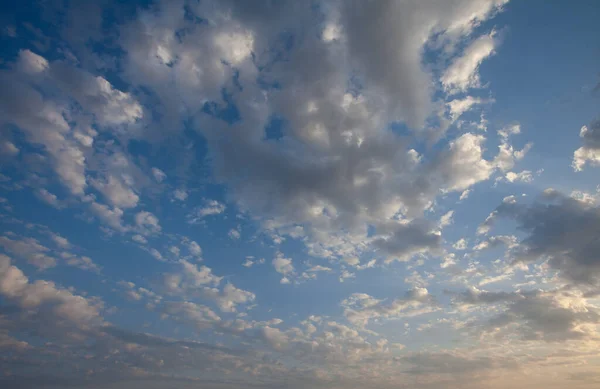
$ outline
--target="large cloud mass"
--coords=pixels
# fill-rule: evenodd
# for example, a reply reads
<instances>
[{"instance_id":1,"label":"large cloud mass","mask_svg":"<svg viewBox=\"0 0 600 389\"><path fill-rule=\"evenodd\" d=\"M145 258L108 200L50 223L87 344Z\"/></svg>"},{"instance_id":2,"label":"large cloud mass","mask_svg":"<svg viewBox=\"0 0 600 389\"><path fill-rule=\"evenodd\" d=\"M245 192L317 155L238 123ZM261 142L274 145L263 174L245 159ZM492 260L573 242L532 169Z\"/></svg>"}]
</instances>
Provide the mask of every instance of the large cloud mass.
<instances>
[{"instance_id":1,"label":"large cloud mass","mask_svg":"<svg viewBox=\"0 0 600 389\"><path fill-rule=\"evenodd\" d=\"M599 355L600 231L599 192L549 190L529 201L544 170L530 157L529 126L519 124L505 104L496 116L489 111L507 97L489 87L508 78L504 75L490 80L487 65L501 57L508 35L496 16L506 10L508 0L221 1L169 0L136 3L104 1L36 2L37 21L21 21L3 27L1 42L10 42L0 64L0 338L0 387L165 388L437 388L566 387L578 378L582 388L591 388L599 378L590 371ZM580 129L581 147L565 156L577 172L600 162L600 122L594 121Z\"/></svg>"}]
</instances>

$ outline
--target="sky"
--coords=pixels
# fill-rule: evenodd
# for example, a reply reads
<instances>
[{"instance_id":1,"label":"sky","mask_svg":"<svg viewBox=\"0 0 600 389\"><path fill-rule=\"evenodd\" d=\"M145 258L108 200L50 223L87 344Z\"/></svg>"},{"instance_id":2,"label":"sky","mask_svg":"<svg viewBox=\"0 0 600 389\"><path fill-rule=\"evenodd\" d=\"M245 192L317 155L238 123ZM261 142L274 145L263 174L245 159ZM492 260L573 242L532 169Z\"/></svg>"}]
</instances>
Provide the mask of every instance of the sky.
<instances>
[{"instance_id":1,"label":"sky","mask_svg":"<svg viewBox=\"0 0 600 389\"><path fill-rule=\"evenodd\" d=\"M403 389L598 388L600 380L600 5L597 1L420 0L340 1L200 0L110 1L41 0L0 3L0 387L4 388L178 388Z\"/></svg>"}]
</instances>

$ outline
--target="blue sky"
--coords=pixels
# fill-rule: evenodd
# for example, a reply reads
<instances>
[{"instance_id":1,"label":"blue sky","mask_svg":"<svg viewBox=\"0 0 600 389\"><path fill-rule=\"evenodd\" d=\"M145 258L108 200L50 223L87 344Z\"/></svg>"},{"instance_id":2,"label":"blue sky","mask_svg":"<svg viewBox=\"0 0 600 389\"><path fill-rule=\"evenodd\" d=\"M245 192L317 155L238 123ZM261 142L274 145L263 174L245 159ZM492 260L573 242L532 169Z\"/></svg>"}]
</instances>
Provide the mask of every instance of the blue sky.
<instances>
[{"instance_id":1,"label":"blue sky","mask_svg":"<svg viewBox=\"0 0 600 389\"><path fill-rule=\"evenodd\" d=\"M198 388L506 388L592 388L598 385L600 305L600 184L597 171L600 164L600 52L597 2L479 0L346 2L340 1L173 1L65 1L2 3L0 10L0 229L0 383L7 388Z\"/></svg>"}]
</instances>

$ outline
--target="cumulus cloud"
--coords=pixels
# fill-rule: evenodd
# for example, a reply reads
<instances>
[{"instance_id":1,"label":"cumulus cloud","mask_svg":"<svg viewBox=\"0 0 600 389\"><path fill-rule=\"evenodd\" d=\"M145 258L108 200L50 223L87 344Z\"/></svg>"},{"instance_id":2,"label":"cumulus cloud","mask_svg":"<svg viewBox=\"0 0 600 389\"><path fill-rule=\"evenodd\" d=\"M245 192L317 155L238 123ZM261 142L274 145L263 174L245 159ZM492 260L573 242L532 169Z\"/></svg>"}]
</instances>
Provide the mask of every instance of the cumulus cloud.
<instances>
[{"instance_id":1,"label":"cumulus cloud","mask_svg":"<svg viewBox=\"0 0 600 389\"><path fill-rule=\"evenodd\" d=\"M3 71L0 77L12 86L0 96L3 113L2 124L12 123L25 133L30 143L42 145L46 154L50 157L52 168L61 182L75 195L83 195L88 183L86 173L92 156L89 149L98 133L91 125L96 125L105 131L113 131L124 126L132 125L143 117L143 108L130 94L120 91L104 78L90 73L61 60L50 61L28 50L21 50L16 62L14 75ZM103 181L95 180L97 189L120 206L131 206L135 201L131 194L127 200L118 196L118 183L114 178L107 177Z\"/></svg>"},{"instance_id":2,"label":"cumulus cloud","mask_svg":"<svg viewBox=\"0 0 600 389\"><path fill-rule=\"evenodd\" d=\"M143 114L143 109L133 96L114 88L106 79L100 76L94 76L80 69L72 67L63 62L57 61L52 63L48 69L49 75L58 86L71 96L87 110L93 113L99 123L104 126L111 126L134 123L137 120L142 118Z\"/></svg>"},{"instance_id":3,"label":"cumulus cloud","mask_svg":"<svg viewBox=\"0 0 600 389\"><path fill-rule=\"evenodd\" d=\"M84 153L74 141L69 139L70 127L64 117L66 106L45 97L32 87L2 72L0 77L7 86L0 94L0 109L1 115L0 125L12 124L17 126L25 132L30 142L43 145L51 160L53 168L62 183L74 194L82 194L87 184L85 173L85 158Z\"/></svg>"},{"instance_id":4,"label":"cumulus cloud","mask_svg":"<svg viewBox=\"0 0 600 389\"><path fill-rule=\"evenodd\" d=\"M154 166L151 170L151 172L155 180L159 183L163 182L167 177L166 173L165 173L161 170L155 167Z\"/></svg>"},{"instance_id":5,"label":"cumulus cloud","mask_svg":"<svg viewBox=\"0 0 600 389\"><path fill-rule=\"evenodd\" d=\"M204 200L204 206L196 208L192 213L188 215L188 223L194 224L200 222L204 218L208 216L222 214L226 209L225 205L215 200Z\"/></svg>"},{"instance_id":6,"label":"cumulus cloud","mask_svg":"<svg viewBox=\"0 0 600 389\"><path fill-rule=\"evenodd\" d=\"M464 191L477 182L488 179L494 170L495 167L493 162L483 158L483 145L485 138L484 136L466 133L450 143L449 148L436 167L436 171L443 176L448 185L448 189L458 191Z\"/></svg>"},{"instance_id":7,"label":"cumulus cloud","mask_svg":"<svg viewBox=\"0 0 600 389\"><path fill-rule=\"evenodd\" d=\"M160 1L130 11L102 3L69 2L69 9L44 8L48 15L61 15L58 33L48 36L31 24L17 27L36 39L0 70L0 125L4 131L0 146L16 175L0 180L11 191L31 190L40 200L67 215L101 223L108 254L125 240L161 262L135 268L134 282L115 281L112 269L104 270L75 245L84 239L45 234L46 241L5 233L0 244L6 253L41 270L63 263L95 272L96 282L128 299L109 311L127 315L132 304L136 324L186 337L186 341L127 331L103 322L100 300L49 281L30 280L7 257L0 257L0 292L7 305L0 316L0 347L19 355L11 360L10 382L37 388L39 382L76 385L161 387L230 386L388 388L415 378L425 387L479 387L482 377L510 368L540 366L547 342L583 341L595 348L598 311L581 293L596 294L600 276L596 252L597 195L574 191L570 198L549 191L542 200L525 205L510 195L480 226L481 237L468 238L469 221L462 218L469 194L486 199L485 180L530 183L534 173L516 166L532 146L516 149L511 143L522 127L514 124L500 129L497 136L483 131L497 126L484 118L471 123L467 118L495 100L470 93L488 82L479 68L498 50L499 39L486 22L502 9L507 0L383 1L309 3L221 1ZM322 317L274 317L275 303L252 309L257 300L270 293L268 280L253 293L230 272L231 261L249 268L262 263L268 254L282 285L312 280L324 272L346 284L324 287L323 305L338 294L327 289L364 287L368 293L354 293ZM424 335L435 334L437 324L450 337L474 344L484 338L486 347L417 352ZM582 130L583 147L574 154L573 168L596 163L595 123ZM452 296L456 306L445 307L432 296L440 285L494 285L493 292L472 288ZM260 250L213 259L218 232L230 237L229 246L254 245ZM509 279L523 286L565 284L563 292L502 291ZM403 296L389 298L387 276L415 287ZM399 318L394 334L407 348L371 328ZM487 236L502 217L517 222L518 232L503 231ZM1 221L21 229L40 228L4 214ZM307 289L282 287L282 299L293 296ZM265 268L239 269L261 281ZM489 258L494 247L506 247L504 259ZM77 345L61 341L73 327ZM69 330L47 336L43 323L52 331L65 325ZM514 271L521 264L531 264L532 273ZM362 283L373 276L382 279L375 286ZM516 341L527 341L527 353L516 347ZM200 332L209 344L192 341ZM22 366L41 366L39 375ZM190 225L177 224L182 213Z\"/></svg>"},{"instance_id":8,"label":"cumulus cloud","mask_svg":"<svg viewBox=\"0 0 600 389\"><path fill-rule=\"evenodd\" d=\"M498 42L495 32L493 32L488 35L484 35L478 38L469 45L465 50L462 56L455 59L448 69L447 69L440 80L445 90L450 93L454 93L463 92L470 88L477 88L481 86L480 77L478 71L481 64L484 60L495 53Z\"/></svg>"},{"instance_id":9,"label":"cumulus cloud","mask_svg":"<svg viewBox=\"0 0 600 389\"><path fill-rule=\"evenodd\" d=\"M411 223L396 223L387 225L386 229L391 233L387 236L383 235L384 237L374 240L373 245L387 253L387 262L395 260L405 261L411 258L415 254L438 248L441 242L441 235L432 230L432 226L425 222L420 222L416 221Z\"/></svg>"},{"instance_id":10,"label":"cumulus cloud","mask_svg":"<svg viewBox=\"0 0 600 389\"><path fill-rule=\"evenodd\" d=\"M465 238L461 238L453 244L453 248L457 250L465 250L467 247L467 242Z\"/></svg>"},{"instance_id":11,"label":"cumulus cloud","mask_svg":"<svg viewBox=\"0 0 600 389\"><path fill-rule=\"evenodd\" d=\"M472 96L468 96L462 99L455 99L445 104L448 108L449 113L450 117L453 122L457 120L460 116L469 111L473 107L477 105L484 104L489 102L493 102L493 100L489 100L478 98Z\"/></svg>"},{"instance_id":12,"label":"cumulus cloud","mask_svg":"<svg viewBox=\"0 0 600 389\"><path fill-rule=\"evenodd\" d=\"M179 201L184 201L187 199L188 195L188 193L183 189L178 189L173 192L173 198Z\"/></svg>"},{"instance_id":13,"label":"cumulus cloud","mask_svg":"<svg viewBox=\"0 0 600 389\"><path fill-rule=\"evenodd\" d=\"M272 264L276 272L282 274L283 278L281 279L281 283L284 284L290 283L288 276L292 275L295 270L291 258L286 258L282 253L278 253L275 259L273 259Z\"/></svg>"},{"instance_id":14,"label":"cumulus cloud","mask_svg":"<svg viewBox=\"0 0 600 389\"><path fill-rule=\"evenodd\" d=\"M221 282L222 278L214 275L209 267L205 266L198 267L197 265L181 259L180 263L183 271L181 273L177 273L166 275L165 284L169 291L176 292L183 290L188 290L200 287L204 285L211 285L216 286Z\"/></svg>"},{"instance_id":15,"label":"cumulus cloud","mask_svg":"<svg viewBox=\"0 0 600 389\"><path fill-rule=\"evenodd\" d=\"M543 260L547 260L551 268L557 270L562 277L571 282L587 284L596 284L600 282L600 259L597 254L600 249L600 244L595 233L600 226L600 212L595 205L569 197L551 189L545 191L540 199L532 204L524 204L512 199L505 200L490 216L486 222L485 226L491 226L500 218L509 218L515 220L527 236L519 242L519 248L515 253L516 261L527 263Z\"/></svg>"},{"instance_id":16,"label":"cumulus cloud","mask_svg":"<svg viewBox=\"0 0 600 389\"><path fill-rule=\"evenodd\" d=\"M3 141L0 145L0 149L2 153L3 156L7 156L12 157L17 155L21 151L12 142L8 141Z\"/></svg>"},{"instance_id":17,"label":"cumulus cloud","mask_svg":"<svg viewBox=\"0 0 600 389\"><path fill-rule=\"evenodd\" d=\"M396 299L388 303L363 293L355 293L341 303L344 308L344 314L347 319L355 325L363 327L367 325L372 320L416 316L435 311L435 305L426 288L416 288L407 292L403 298Z\"/></svg>"},{"instance_id":18,"label":"cumulus cloud","mask_svg":"<svg viewBox=\"0 0 600 389\"><path fill-rule=\"evenodd\" d=\"M511 171L507 172L505 176L504 177L500 177L495 181L499 181L504 180L511 183L520 182L529 183L533 181L533 174L532 172L528 170L524 170L524 171L517 173Z\"/></svg>"},{"instance_id":19,"label":"cumulus cloud","mask_svg":"<svg viewBox=\"0 0 600 389\"><path fill-rule=\"evenodd\" d=\"M42 245L35 238L11 239L6 236L0 236L0 245L6 251L22 258L31 264L42 270L56 266L57 262L56 258L50 255L50 249Z\"/></svg>"},{"instance_id":20,"label":"cumulus cloud","mask_svg":"<svg viewBox=\"0 0 600 389\"><path fill-rule=\"evenodd\" d=\"M497 336L498 331L504 331L510 328L517 331L507 331L502 334L509 337L516 332L523 340L540 340L551 342L580 339L593 338L597 336L595 325L600 322L600 313L592 306L588 305L581 295L554 291L548 292L535 291L529 292L490 292L472 289L459 295L458 300L462 304L474 305L487 304L502 304L506 306L503 312L487 320L482 326L481 331L493 333Z\"/></svg>"},{"instance_id":21,"label":"cumulus cloud","mask_svg":"<svg viewBox=\"0 0 600 389\"><path fill-rule=\"evenodd\" d=\"M221 292L215 289L209 289L204 291L205 295L214 300L221 311L226 312L235 312L237 304L245 304L255 300L255 294L251 292L237 288L232 283L227 283Z\"/></svg>"},{"instance_id":22,"label":"cumulus cloud","mask_svg":"<svg viewBox=\"0 0 600 389\"><path fill-rule=\"evenodd\" d=\"M75 295L69 290L58 287L52 282L40 280L31 283L26 275L18 268L11 264L10 258L4 255L0 255L0 293L8 300L15 303L21 309L44 315L49 315L49 319L57 321L52 324L60 326L65 320L67 325L73 325L82 330L102 323L98 305L81 296Z\"/></svg>"},{"instance_id":23,"label":"cumulus cloud","mask_svg":"<svg viewBox=\"0 0 600 389\"><path fill-rule=\"evenodd\" d=\"M139 197L126 182L127 178L123 179L115 177L111 175L105 180L93 180L92 185L105 196L108 201L112 206L120 208L131 208L136 207L139 200Z\"/></svg>"},{"instance_id":24,"label":"cumulus cloud","mask_svg":"<svg viewBox=\"0 0 600 389\"><path fill-rule=\"evenodd\" d=\"M231 239L235 240L239 240L241 238L241 234L239 228L237 229L230 229L228 233L228 235Z\"/></svg>"},{"instance_id":25,"label":"cumulus cloud","mask_svg":"<svg viewBox=\"0 0 600 389\"><path fill-rule=\"evenodd\" d=\"M186 244L190 253L194 256L199 257L202 255L202 250L199 244L196 242L192 240L188 240L190 241L186 241Z\"/></svg>"},{"instance_id":26,"label":"cumulus cloud","mask_svg":"<svg viewBox=\"0 0 600 389\"><path fill-rule=\"evenodd\" d=\"M105 204L103 204L96 202L92 202L90 205L90 209L93 214L98 218L100 222L113 229L122 232L128 230L128 226L124 225L122 217L124 213L123 210L117 207L111 208Z\"/></svg>"},{"instance_id":27,"label":"cumulus cloud","mask_svg":"<svg viewBox=\"0 0 600 389\"><path fill-rule=\"evenodd\" d=\"M189 322L195 327L200 330L212 327L221 320L219 316L207 306L196 304L192 302L166 302L164 305L164 312L169 315L174 315L180 320Z\"/></svg>"},{"instance_id":28,"label":"cumulus cloud","mask_svg":"<svg viewBox=\"0 0 600 389\"><path fill-rule=\"evenodd\" d=\"M158 219L155 215L150 212L146 211L141 211L135 215L135 224L140 230L144 234L157 233L161 231L161 227Z\"/></svg>"},{"instance_id":29,"label":"cumulus cloud","mask_svg":"<svg viewBox=\"0 0 600 389\"><path fill-rule=\"evenodd\" d=\"M40 188L40 189L36 191L36 196L41 200L51 206L55 208L59 209L63 208L63 205L56 195L50 192L43 188Z\"/></svg>"},{"instance_id":30,"label":"cumulus cloud","mask_svg":"<svg viewBox=\"0 0 600 389\"><path fill-rule=\"evenodd\" d=\"M36 54L31 51L26 49L19 52L18 60L16 66L19 71L25 73L30 74L34 74L41 73L48 69L49 65L48 61L40 55Z\"/></svg>"},{"instance_id":31,"label":"cumulus cloud","mask_svg":"<svg viewBox=\"0 0 600 389\"><path fill-rule=\"evenodd\" d=\"M265 264L266 261L265 258L261 258L257 260L252 256L247 256L245 260L241 266L248 267L248 268L253 266L257 264L259 265L261 264Z\"/></svg>"},{"instance_id":32,"label":"cumulus cloud","mask_svg":"<svg viewBox=\"0 0 600 389\"><path fill-rule=\"evenodd\" d=\"M575 171L581 171L587 163L594 165L600 164L600 119L592 122L589 126L583 126L580 131L580 138L582 138L583 146L576 150L573 157L572 166Z\"/></svg>"},{"instance_id":33,"label":"cumulus cloud","mask_svg":"<svg viewBox=\"0 0 600 389\"><path fill-rule=\"evenodd\" d=\"M466 165L480 168L439 177L435 167L427 167L419 154L384 128L392 120L403 120L419 128L431 111L431 75L422 65L423 48L430 39L451 52L480 23L492 16L505 1L462 1L422 5L421 10L393 2L337 5L324 13L327 34L322 34L324 26L307 23L317 11L297 4L293 18L280 7L260 6L263 17L234 2L189 9L214 21L210 30L189 24L178 6L172 5L172 19L160 13L148 15L144 25L133 23L125 28L122 42L128 54L124 62L125 75L135 85L155 91L163 124L175 121L188 112L198 112L198 97L222 109L221 87L232 74L231 65L239 72L234 78L243 88L233 88L230 101L244 119L233 123L220 120L214 110L196 115L197 129L207 140L217 179L231 187L232 197L239 206L263 222L272 221L283 231L303 224L311 252L338 257L350 246L354 246L354 256L367 248L356 243L366 242L367 224L387 223L397 212L417 214L430 205L438 193L439 186L464 189L476 182L489 178L493 167L478 154L479 161L469 160ZM284 29L293 33L301 29L308 29L301 44L286 52L286 62L272 61L273 50L281 50L278 34ZM275 144L264 136L272 116L285 118L286 134ZM207 201L205 206L196 208L188 218L192 224L208 216L223 213L224 206ZM258 70L261 78L287 86L265 89L255 83ZM348 82L355 74L362 87L348 94ZM334 242L323 238L342 229L349 232ZM257 64L272 63L269 67L254 67L248 59L252 55ZM457 183L454 178L472 174L476 178ZM455 103L454 116L468 108ZM172 32L186 28L187 34L176 38ZM306 67L306 57L318 62ZM277 15L277 21L264 15ZM229 20L221 15L233 15Z\"/></svg>"}]
</instances>

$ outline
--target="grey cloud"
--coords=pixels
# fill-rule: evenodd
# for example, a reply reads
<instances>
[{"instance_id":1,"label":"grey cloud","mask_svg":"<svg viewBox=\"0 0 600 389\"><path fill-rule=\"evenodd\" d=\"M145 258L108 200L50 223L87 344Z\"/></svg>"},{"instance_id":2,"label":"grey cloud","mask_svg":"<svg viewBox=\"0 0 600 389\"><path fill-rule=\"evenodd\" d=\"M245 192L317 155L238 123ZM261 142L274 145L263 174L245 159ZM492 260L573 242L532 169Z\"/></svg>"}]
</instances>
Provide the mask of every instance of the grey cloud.
<instances>
[{"instance_id":1,"label":"grey cloud","mask_svg":"<svg viewBox=\"0 0 600 389\"><path fill-rule=\"evenodd\" d=\"M56 266L57 260L50 253L50 249L42 245L35 238L11 239L6 236L0 236L0 246L6 251L19 257L24 259L31 264L42 270Z\"/></svg>"},{"instance_id":2,"label":"grey cloud","mask_svg":"<svg viewBox=\"0 0 600 389\"><path fill-rule=\"evenodd\" d=\"M459 294L455 296L460 303L469 305L486 304L493 304L503 302L503 303L518 300L522 295L512 292L494 292L484 291L473 288Z\"/></svg>"},{"instance_id":3,"label":"grey cloud","mask_svg":"<svg viewBox=\"0 0 600 389\"><path fill-rule=\"evenodd\" d=\"M94 332L95 327L103 323L101 312L104 304L101 300L76 294L72 291L58 286L52 282L43 280L30 281L28 277L17 267L11 264L10 258L0 254L0 294L5 301L10 302L19 309L4 311L7 321L3 324L11 331L18 333L27 333L59 340L64 343L78 342L87 335Z\"/></svg>"},{"instance_id":4,"label":"grey cloud","mask_svg":"<svg viewBox=\"0 0 600 389\"><path fill-rule=\"evenodd\" d=\"M559 341L589 339L597 338L597 333L579 325L588 323L595 324L600 323L600 314L594 309L590 307L582 310L571 307L565 307L555 299L547 296L532 294L516 301L509 305L507 311L489 320L488 325L490 329L507 327L513 324L517 324L516 332L521 334L523 340L530 340Z\"/></svg>"},{"instance_id":5,"label":"grey cloud","mask_svg":"<svg viewBox=\"0 0 600 389\"><path fill-rule=\"evenodd\" d=\"M415 316L435 311L437 308L432 296L428 292L426 288L416 288L407 292L404 297L387 302L375 298L367 294L361 293L355 293L341 303L344 308L344 315L349 322L360 327L365 327L372 320L384 319Z\"/></svg>"},{"instance_id":6,"label":"grey cloud","mask_svg":"<svg viewBox=\"0 0 600 389\"><path fill-rule=\"evenodd\" d=\"M348 52L364 75L366 85L374 85L372 93L383 90L390 99L384 102L397 117L405 119L413 127L420 127L429 113L431 86L430 76L421 67L421 40L430 32L426 30L437 17L426 12L416 13L414 8L394 1L361 2L351 1L343 3L340 20L348 42Z\"/></svg>"},{"instance_id":7,"label":"grey cloud","mask_svg":"<svg viewBox=\"0 0 600 389\"><path fill-rule=\"evenodd\" d=\"M55 171L59 178L70 190L74 194L82 194L86 186L85 169L85 159L83 151L71 140L67 136L70 129L69 125L64 119L63 114L65 107L51 100L45 98L37 91L30 86L4 73L0 73L0 79L6 86L0 93L0 125L13 124L25 131L31 143L44 146L51 159Z\"/></svg>"},{"instance_id":8,"label":"grey cloud","mask_svg":"<svg viewBox=\"0 0 600 389\"><path fill-rule=\"evenodd\" d=\"M217 178L234 189L233 194L239 205L261 221L273 219L280 225L307 224L308 240L326 244L327 240L320 238L336 230L348 231L355 242L366 240L366 223L377 224L400 212L418 216L437 195L440 187L458 190L488 178L497 165L475 151L466 164L453 163L466 158L462 149L455 151L434 166L426 167L414 150L408 150L404 141L386 129L388 123L400 117L414 124L423 120L429 109L429 76L420 64L423 45L434 34L442 46L460 40L503 5L504 1L432 2L420 4L385 2L355 2L331 5L319 10L295 2L291 9L268 2L247 6L239 2L223 2L209 6L194 6L187 10L213 22L210 26L189 24L178 4L161 3L162 14L147 14L146 23L134 22L124 26L122 44L128 53L125 65L127 78L135 84L153 89L161 104L155 106L166 120L178 120L185 113L195 116L195 125L206 138ZM228 124L202 112L199 102L214 101L223 109L227 108L220 95L222 85L228 90L242 120ZM284 118L284 136L276 143L265 139L265 129L274 115ZM209 58L227 58L233 55L219 45L224 33L235 38L237 60L221 65ZM322 39L322 31L330 25L340 24L341 39L329 42ZM348 83L355 73L363 79L365 87L349 94ZM281 47L281 32L295 36L292 48ZM267 88L255 82L257 77L267 83L279 83L281 88ZM232 68L240 72L236 79L243 89L231 84ZM172 33L185 27L187 34L176 39ZM336 254L337 248L325 247L327 252ZM313 23L315 16L321 17L324 23ZM446 172L436 173L437 166L446 168ZM173 62L168 66L163 62L167 56ZM223 14L231 14L231 19L221 19ZM250 50L243 44L252 41Z\"/></svg>"},{"instance_id":9,"label":"grey cloud","mask_svg":"<svg viewBox=\"0 0 600 389\"><path fill-rule=\"evenodd\" d=\"M398 223L394 225L387 224L391 233L388 237L375 239L373 242L373 246L382 250L388 255L388 262L395 259L402 260L407 260L415 253L438 249L442 243L441 235L432 231L433 227L430 223L416 221L405 224Z\"/></svg>"},{"instance_id":10,"label":"grey cloud","mask_svg":"<svg viewBox=\"0 0 600 389\"><path fill-rule=\"evenodd\" d=\"M499 304L505 306L503 312L476 324L479 330L501 336L511 337L515 334L519 335L521 340L534 341L560 342L568 340L597 339L598 335L594 329L584 325L600 323L600 312L586 301L580 294L560 291L503 292L491 292L471 289L453 296L459 305L492 305Z\"/></svg>"},{"instance_id":11,"label":"grey cloud","mask_svg":"<svg viewBox=\"0 0 600 389\"><path fill-rule=\"evenodd\" d=\"M104 126L113 126L132 123L143 117L143 110L140 104L130 94L114 89L112 85L102 77L93 75L87 72L62 62L57 61L50 64L48 71L48 77L62 89L68 95L77 101L83 109L95 115L98 123Z\"/></svg>"},{"instance_id":12,"label":"grey cloud","mask_svg":"<svg viewBox=\"0 0 600 389\"><path fill-rule=\"evenodd\" d=\"M581 171L587 162L593 165L600 165L600 119L591 122L589 125L581 127L580 133L580 137L582 140L583 146L576 150L574 153L572 165L575 171Z\"/></svg>"},{"instance_id":13,"label":"grey cloud","mask_svg":"<svg viewBox=\"0 0 600 389\"><path fill-rule=\"evenodd\" d=\"M527 263L543 260L547 260L551 268L558 271L563 278L569 281L580 284L600 284L600 238L597 233L600 229L600 209L592 204L565 196L555 191L547 190L539 200L529 205L519 203L515 200L503 202L486 221L486 225L491 226L497 218L507 218L515 220L521 230L528 234L519 244L515 251L516 260Z\"/></svg>"},{"instance_id":14,"label":"grey cloud","mask_svg":"<svg viewBox=\"0 0 600 389\"><path fill-rule=\"evenodd\" d=\"M596 149L600 149L600 119L592 122L587 126L586 125L587 130L582 133L581 137L585 147Z\"/></svg>"},{"instance_id":15,"label":"grey cloud","mask_svg":"<svg viewBox=\"0 0 600 389\"><path fill-rule=\"evenodd\" d=\"M114 151L119 147L105 142L105 149L101 151L92 147L98 133L93 127L108 131L124 141L139 134L133 127L143 116L143 109L134 97L113 87L106 79L61 61L49 62L44 58L28 50L22 50L12 71L3 71L0 77L12 86L0 93L0 109L3 113L1 124L13 124L23 131L31 144L43 146L45 152L50 158L52 167L59 179L74 195L83 196L88 184L87 174L92 174L94 187L105 195L113 205L121 207L132 207L137 204L138 196L135 192L149 183L149 179L122 154ZM55 207L63 207L56 198L45 192L38 192L41 197Z\"/></svg>"}]
</instances>

